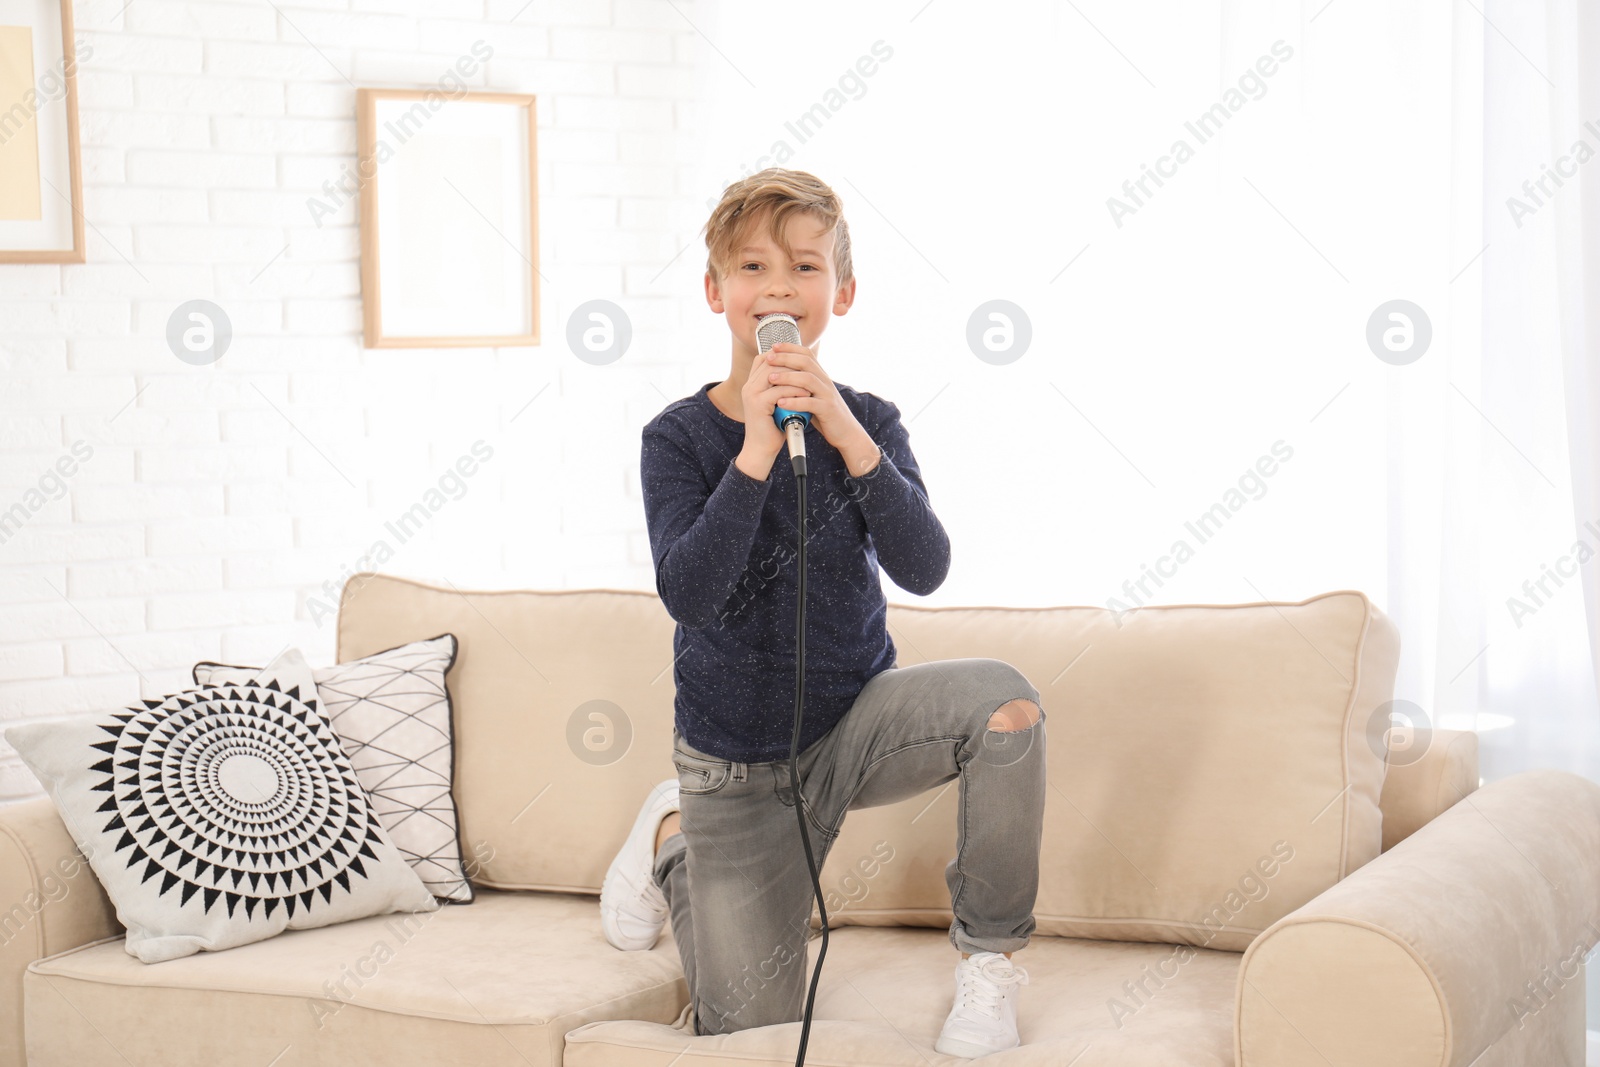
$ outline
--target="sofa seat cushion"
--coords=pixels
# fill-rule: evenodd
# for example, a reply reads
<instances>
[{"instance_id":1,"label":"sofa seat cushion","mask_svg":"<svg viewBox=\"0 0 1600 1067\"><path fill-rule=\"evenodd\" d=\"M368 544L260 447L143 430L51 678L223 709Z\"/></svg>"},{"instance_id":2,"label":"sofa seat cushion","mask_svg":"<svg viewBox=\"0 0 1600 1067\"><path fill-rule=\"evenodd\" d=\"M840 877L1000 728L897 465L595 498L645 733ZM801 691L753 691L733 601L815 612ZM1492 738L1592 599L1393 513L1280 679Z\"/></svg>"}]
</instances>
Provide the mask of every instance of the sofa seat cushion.
<instances>
[{"instance_id":1,"label":"sofa seat cushion","mask_svg":"<svg viewBox=\"0 0 1600 1067\"><path fill-rule=\"evenodd\" d=\"M1178 945L1037 936L1014 958L1028 973L1029 983L1019 988L1018 1026L1023 1046L986 1058L1009 1065L1072 1065L1079 1067L1230 1067L1234 1064L1233 1018L1240 953ZM864 1064L911 1067L977 1062L939 1054L933 1047L954 998L954 968L959 957L944 932L917 928L849 927L832 930L807 1045L806 1063L822 1067ZM567 1067L750 1067L794 1064L801 1023L758 1027L723 1035L691 1036L687 1006L674 1025L637 1021L589 1022L567 1034ZM808 981L820 943L813 938L806 962Z\"/></svg>"},{"instance_id":2,"label":"sofa seat cushion","mask_svg":"<svg viewBox=\"0 0 1600 1067\"><path fill-rule=\"evenodd\" d=\"M206 1067L220 1063L377 1064L561 1063L564 1034L576 1026L602 1019L674 1020L687 1002L687 989L670 926L650 952L621 952L604 941L595 896L480 889L472 905L450 905L417 916L390 914L309 930L292 930L259 943L147 965L126 954L118 936L34 962L23 979L27 1043L31 1067L131 1062Z\"/></svg>"}]
</instances>

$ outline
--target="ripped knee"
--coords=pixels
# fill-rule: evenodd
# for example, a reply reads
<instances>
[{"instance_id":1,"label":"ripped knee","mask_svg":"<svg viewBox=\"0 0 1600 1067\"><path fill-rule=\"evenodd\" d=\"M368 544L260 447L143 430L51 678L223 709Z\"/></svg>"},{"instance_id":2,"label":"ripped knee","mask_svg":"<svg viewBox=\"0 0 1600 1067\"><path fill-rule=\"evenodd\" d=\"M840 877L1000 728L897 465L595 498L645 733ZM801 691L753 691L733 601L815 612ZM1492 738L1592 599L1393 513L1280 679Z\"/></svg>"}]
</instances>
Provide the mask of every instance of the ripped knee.
<instances>
[{"instance_id":1,"label":"ripped knee","mask_svg":"<svg viewBox=\"0 0 1600 1067\"><path fill-rule=\"evenodd\" d=\"M1037 704L1031 700L1017 699L1003 705L993 713L988 721L988 729L996 731L1013 731L1029 729L1039 718L1039 709Z\"/></svg>"}]
</instances>

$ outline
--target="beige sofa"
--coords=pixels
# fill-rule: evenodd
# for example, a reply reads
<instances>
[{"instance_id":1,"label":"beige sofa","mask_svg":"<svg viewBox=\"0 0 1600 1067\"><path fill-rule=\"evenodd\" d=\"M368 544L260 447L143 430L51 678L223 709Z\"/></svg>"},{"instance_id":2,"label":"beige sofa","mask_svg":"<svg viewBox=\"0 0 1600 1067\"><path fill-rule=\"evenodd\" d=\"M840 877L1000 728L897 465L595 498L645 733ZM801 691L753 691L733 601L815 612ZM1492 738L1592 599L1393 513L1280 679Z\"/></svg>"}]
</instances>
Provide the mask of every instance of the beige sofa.
<instances>
[{"instance_id":1,"label":"beige sofa","mask_svg":"<svg viewBox=\"0 0 1600 1067\"><path fill-rule=\"evenodd\" d=\"M1049 779L1037 936L1016 958L1031 973L1020 999L1021 1047L985 1059L993 1064L1500 1067L1583 1063L1583 955L1600 937L1600 785L1559 770L1524 772L1479 788L1475 734L1437 730L1396 756L1381 743L1400 650L1394 625L1359 592L1339 591L1297 603L1149 607L1118 616L1102 608L889 608L900 664L966 657L1004 658L1036 683L1046 710ZM478 899L423 915L380 916L146 966L124 952L117 916L45 797L0 809L1 1067L100 1064L568 1064L578 1067L792 1064L799 1023L696 1038L688 1031L687 991L670 926L651 952L617 952L602 937L596 898L606 868L651 785L671 775L672 623L654 594L630 591L470 591L361 574L347 584L337 625L340 662L448 631L461 641L449 682L455 711L456 802ZM806 1059L809 1064L960 1064L932 1049L951 999L953 963L943 865L953 855L958 783L889 806L853 811L821 874L833 926Z\"/></svg>"}]
</instances>

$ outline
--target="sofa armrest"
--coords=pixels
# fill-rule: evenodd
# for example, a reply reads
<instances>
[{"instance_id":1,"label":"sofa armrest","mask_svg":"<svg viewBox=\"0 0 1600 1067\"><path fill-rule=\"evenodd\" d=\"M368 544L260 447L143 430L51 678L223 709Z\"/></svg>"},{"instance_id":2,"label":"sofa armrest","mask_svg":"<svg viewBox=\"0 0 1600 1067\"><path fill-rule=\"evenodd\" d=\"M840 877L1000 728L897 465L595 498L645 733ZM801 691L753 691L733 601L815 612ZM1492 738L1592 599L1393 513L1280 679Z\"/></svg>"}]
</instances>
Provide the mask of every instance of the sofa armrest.
<instances>
[{"instance_id":1,"label":"sofa armrest","mask_svg":"<svg viewBox=\"0 0 1600 1067\"><path fill-rule=\"evenodd\" d=\"M1263 931L1243 953L1236 987L1235 1036L1238 1067L1325 1067L1330 1063L1464 1067L1469 1064L1559 1062L1563 1059L1518 1056L1516 1048L1577 1049L1582 1063L1584 958L1600 934L1600 785L1564 770L1542 769L1509 776L1470 793L1415 833ZM1503 1042L1503 1048L1479 1061L1486 1049Z\"/></svg>"},{"instance_id":2,"label":"sofa armrest","mask_svg":"<svg viewBox=\"0 0 1600 1067\"><path fill-rule=\"evenodd\" d=\"M0 1016L18 1021L18 1025L0 1027L0 1067L25 1067L26 1055L23 1040L23 973L33 961L123 932L114 907L47 795L0 806Z\"/></svg>"}]
</instances>

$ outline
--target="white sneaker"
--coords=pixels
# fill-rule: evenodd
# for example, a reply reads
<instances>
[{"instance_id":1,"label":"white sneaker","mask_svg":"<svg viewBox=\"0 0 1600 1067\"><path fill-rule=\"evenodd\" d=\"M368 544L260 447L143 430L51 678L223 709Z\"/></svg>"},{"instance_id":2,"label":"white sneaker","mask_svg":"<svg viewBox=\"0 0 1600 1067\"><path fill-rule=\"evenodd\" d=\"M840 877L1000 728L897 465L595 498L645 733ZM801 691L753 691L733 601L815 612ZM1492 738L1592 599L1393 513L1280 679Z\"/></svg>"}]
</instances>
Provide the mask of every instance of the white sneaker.
<instances>
[{"instance_id":1,"label":"white sneaker","mask_svg":"<svg viewBox=\"0 0 1600 1067\"><path fill-rule=\"evenodd\" d=\"M665 780L654 787L644 803L625 842L610 865L602 886L600 907L603 931L608 942L618 949L628 951L648 950L655 944L669 916L670 909L662 891L653 878L656 836L663 820L671 813L680 811L678 779Z\"/></svg>"},{"instance_id":2,"label":"white sneaker","mask_svg":"<svg viewBox=\"0 0 1600 1067\"><path fill-rule=\"evenodd\" d=\"M1020 1044L1016 1022L1017 988L1028 983L1028 973L1001 953L977 952L957 963L955 1001L934 1048L941 1053L972 1058L1015 1047Z\"/></svg>"}]
</instances>

